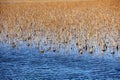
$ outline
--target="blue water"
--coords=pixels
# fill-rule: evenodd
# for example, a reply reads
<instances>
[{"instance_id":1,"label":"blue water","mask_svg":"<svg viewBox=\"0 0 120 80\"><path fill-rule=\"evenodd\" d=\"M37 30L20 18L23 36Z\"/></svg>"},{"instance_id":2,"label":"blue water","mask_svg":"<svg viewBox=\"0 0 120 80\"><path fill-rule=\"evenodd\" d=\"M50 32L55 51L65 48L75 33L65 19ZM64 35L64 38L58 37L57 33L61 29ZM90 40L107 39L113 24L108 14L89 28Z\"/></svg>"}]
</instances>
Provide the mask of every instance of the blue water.
<instances>
[{"instance_id":1,"label":"blue water","mask_svg":"<svg viewBox=\"0 0 120 80\"><path fill-rule=\"evenodd\" d=\"M114 56L115 55L109 56L111 58L107 58L102 55L98 57L94 56L95 53L92 54L94 55L91 55L86 52L83 54L82 55L78 54L68 54L70 53L61 54L57 52L52 52L52 51L44 53L45 54L40 54L39 51L33 48L25 49L26 48L17 49L1 47L0 50L0 80L119 80L120 78L120 60L119 58ZM116 53L117 55L117 52Z\"/></svg>"}]
</instances>

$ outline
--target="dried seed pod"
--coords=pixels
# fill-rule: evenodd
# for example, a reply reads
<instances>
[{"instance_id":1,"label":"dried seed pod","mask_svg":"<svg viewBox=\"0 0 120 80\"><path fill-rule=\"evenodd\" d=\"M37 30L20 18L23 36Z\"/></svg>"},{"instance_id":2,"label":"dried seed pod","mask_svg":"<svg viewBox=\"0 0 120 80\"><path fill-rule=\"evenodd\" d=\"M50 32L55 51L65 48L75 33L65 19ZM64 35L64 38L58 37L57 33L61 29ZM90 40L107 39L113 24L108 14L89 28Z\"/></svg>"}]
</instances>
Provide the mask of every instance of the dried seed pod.
<instances>
[{"instance_id":1,"label":"dried seed pod","mask_svg":"<svg viewBox=\"0 0 120 80\"><path fill-rule=\"evenodd\" d=\"M54 50L53 48L53 52L56 52L55 48Z\"/></svg>"},{"instance_id":2,"label":"dried seed pod","mask_svg":"<svg viewBox=\"0 0 120 80\"><path fill-rule=\"evenodd\" d=\"M12 48L15 48L16 46L15 42L12 43Z\"/></svg>"},{"instance_id":3,"label":"dried seed pod","mask_svg":"<svg viewBox=\"0 0 120 80\"><path fill-rule=\"evenodd\" d=\"M114 56L115 53L113 49L111 52L111 54L113 54Z\"/></svg>"},{"instance_id":4,"label":"dried seed pod","mask_svg":"<svg viewBox=\"0 0 120 80\"><path fill-rule=\"evenodd\" d=\"M30 35L28 38L28 40L32 39Z\"/></svg>"},{"instance_id":5,"label":"dried seed pod","mask_svg":"<svg viewBox=\"0 0 120 80\"><path fill-rule=\"evenodd\" d=\"M89 48L91 49L89 51L91 55L93 52L93 48Z\"/></svg>"},{"instance_id":6,"label":"dried seed pod","mask_svg":"<svg viewBox=\"0 0 120 80\"><path fill-rule=\"evenodd\" d=\"M78 46L78 43L75 44Z\"/></svg>"},{"instance_id":7,"label":"dried seed pod","mask_svg":"<svg viewBox=\"0 0 120 80\"><path fill-rule=\"evenodd\" d=\"M80 54L83 54L83 52L81 48L79 51Z\"/></svg>"},{"instance_id":8,"label":"dried seed pod","mask_svg":"<svg viewBox=\"0 0 120 80\"><path fill-rule=\"evenodd\" d=\"M116 47L117 51L119 48L118 44Z\"/></svg>"},{"instance_id":9,"label":"dried seed pod","mask_svg":"<svg viewBox=\"0 0 120 80\"><path fill-rule=\"evenodd\" d=\"M27 45L29 48L30 44L30 43L28 43Z\"/></svg>"},{"instance_id":10,"label":"dried seed pod","mask_svg":"<svg viewBox=\"0 0 120 80\"><path fill-rule=\"evenodd\" d=\"M40 53L44 53L44 50L40 50Z\"/></svg>"}]
</instances>

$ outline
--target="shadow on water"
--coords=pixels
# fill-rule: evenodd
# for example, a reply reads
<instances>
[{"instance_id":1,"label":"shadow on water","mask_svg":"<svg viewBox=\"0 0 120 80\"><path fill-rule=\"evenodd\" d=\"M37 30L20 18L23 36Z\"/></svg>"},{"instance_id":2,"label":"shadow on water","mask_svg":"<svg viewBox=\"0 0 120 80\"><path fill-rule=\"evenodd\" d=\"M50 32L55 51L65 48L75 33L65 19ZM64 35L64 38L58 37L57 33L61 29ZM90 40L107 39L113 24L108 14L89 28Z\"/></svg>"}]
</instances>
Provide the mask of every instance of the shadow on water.
<instances>
[{"instance_id":1,"label":"shadow on water","mask_svg":"<svg viewBox=\"0 0 120 80\"><path fill-rule=\"evenodd\" d=\"M74 54L67 54L53 53L53 52L41 54L36 50L34 48L26 50L23 49L19 50L12 49L12 48L5 51L1 47L0 56L0 79L3 80L19 80L17 79L23 80L27 79L28 80L42 80L42 79L46 80L46 79L50 80L54 80L73 79L79 80L80 79L99 79L97 80L108 79L110 80L115 79L120 79L120 61L119 59L115 57L111 58L99 57L94 57L94 53L89 55L86 53L82 55ZM84 56L87 55L89 56Z\"/></svg>"}]
</instances>

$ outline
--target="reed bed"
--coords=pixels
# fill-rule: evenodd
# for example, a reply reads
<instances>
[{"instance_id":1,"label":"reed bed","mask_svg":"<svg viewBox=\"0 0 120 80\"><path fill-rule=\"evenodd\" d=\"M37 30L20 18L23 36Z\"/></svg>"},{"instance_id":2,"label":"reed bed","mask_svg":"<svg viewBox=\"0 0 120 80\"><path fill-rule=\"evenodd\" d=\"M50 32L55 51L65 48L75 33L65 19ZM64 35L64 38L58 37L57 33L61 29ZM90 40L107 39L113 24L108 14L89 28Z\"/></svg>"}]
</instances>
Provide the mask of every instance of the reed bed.
<instances>
[{"instance_id":1,"label":"reed bed","mask_svg":"<svg viewBox=\"0 0 120 80\"><path fill-rule=\"evenodd\" d=\"M61 47L62 48L68 50L70 50L77 46L78 50L80 51L86 48L90 50L90 51L97 46L99 46L104 49L105 46L110 47L118 47L119 49L120 43L120 1L118 0L107 0L105 1L99 0L97 1L89 1L65 2L49 2L23 3L1 3L0 6L0 42L3 43L7 43L12 45L12 47L20 46L20 41L26 42L26 45L29 47L35 45L35 47L44 52L43 50L47 51L51 50L55 51L59 51Z\"/></svg>"}]
</instances>

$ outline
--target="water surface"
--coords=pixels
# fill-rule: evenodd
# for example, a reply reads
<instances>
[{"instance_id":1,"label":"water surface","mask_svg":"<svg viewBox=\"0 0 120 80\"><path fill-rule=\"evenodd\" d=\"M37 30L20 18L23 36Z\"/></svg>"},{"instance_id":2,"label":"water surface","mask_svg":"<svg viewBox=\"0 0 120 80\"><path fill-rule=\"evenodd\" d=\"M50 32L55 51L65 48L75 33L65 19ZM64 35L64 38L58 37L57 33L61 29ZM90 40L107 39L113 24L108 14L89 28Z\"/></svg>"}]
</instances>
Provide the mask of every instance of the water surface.
<instances>
[{"instance_id":1,"label":"water surface","mask_svg":"<svg viewBox=\"0 0 120 80\"><path fill-rule=\"evenodd\" d=\"M119 80L120 78L120 61L118 57L112 56L108 58L104 57L105 56L95 57L93 53L93 55L89 55L87 52L82 55L76 54L72 53L74 54L62 54L55 52L47 52L43 54L40 54L36 49L32 48L26 49L28 48L15 49L11 48L7 49L8 48L1 47L0 50L0 79L3 80L84 80L82 79L97 80Z\"/></svg>"}]
</instances>

